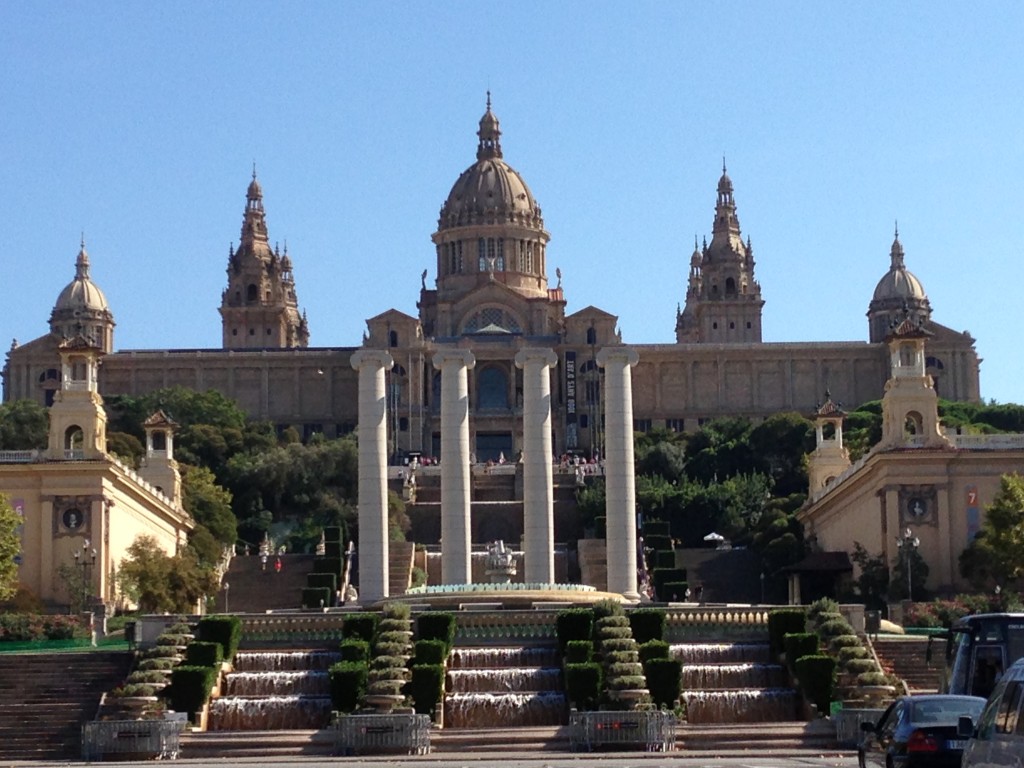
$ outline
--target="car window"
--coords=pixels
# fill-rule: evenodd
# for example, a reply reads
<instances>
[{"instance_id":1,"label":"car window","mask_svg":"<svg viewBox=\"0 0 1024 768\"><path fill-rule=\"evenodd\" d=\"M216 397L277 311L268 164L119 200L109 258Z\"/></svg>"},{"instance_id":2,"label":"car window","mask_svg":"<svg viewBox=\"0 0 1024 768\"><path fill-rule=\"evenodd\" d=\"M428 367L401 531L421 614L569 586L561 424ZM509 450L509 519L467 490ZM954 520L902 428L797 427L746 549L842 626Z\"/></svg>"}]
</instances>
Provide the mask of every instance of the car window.
<instances>
[{"instance_id":1,"label":"car window","mask_svg":"<svg viewBox=\"0 0 1024 768\"><path fill-rule=\"evenodd\" d=\"M982 645L975 648L974 675L971 688L971 694L979 697L986 698L990 695L996 684L1002 676L1005 667L1002 647L993 645Z\"/></svg>"},{"instance_id":2,"label":"car window","mask_svg":"<svg viewBox=\"0 0 1024 768\"><path fill-rule=\"evenodd\" d=\"M998 711L1001 705L1006 686L1005 681L998 685L990 698L983 711L978 722L977 733L977 739L982 740L989 740L992 736Z\"/></svg>"},{"instance_id":3,"label":"car window","mask_svg":"<svg viewBox=\"0 0 1024 768\"><path fill-rule=\"evenodd\" d=\"M1018 730L1018 721L1022 695L1024 695L1024 685L1017 681L1012 681L1007 686L998 709L995 724L996 732L1010 734Z\"/></svg>"},{"instance_id":4,"label":"car window","mask_svg":"<svg viewBox=\"0 0 1024 768\"><path fill-rule=\"evenodd\" d=\"M895 705L889 719L886 724L884 730L886 734L891 734L903 723L907 709L905 702L899 700Z\"/></svg>"}]
</instances>

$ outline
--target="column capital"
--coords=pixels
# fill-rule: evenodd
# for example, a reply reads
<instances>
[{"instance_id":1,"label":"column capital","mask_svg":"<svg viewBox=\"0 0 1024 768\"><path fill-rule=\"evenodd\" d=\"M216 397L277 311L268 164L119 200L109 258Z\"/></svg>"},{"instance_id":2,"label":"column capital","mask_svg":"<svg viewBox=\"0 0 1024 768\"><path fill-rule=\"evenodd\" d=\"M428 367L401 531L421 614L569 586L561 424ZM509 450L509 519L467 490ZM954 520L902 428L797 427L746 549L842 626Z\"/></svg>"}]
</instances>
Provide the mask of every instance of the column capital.
<instances>
[{"instance_id":1,"label":"column capital","mask_svg":"<svg viewBox=\"0 0 1024 768\"><path fill-rule=\"evenodd\" d=\"M597 362L600 366L604 367L611 362L620 362L631 367L636 366L639 361L639 356L635 349L629 346L621 345L603 347L598 353L596 358Z\"/></svg>"},{"instance_id":2,"label":"column capital","mask_svg":"<svg viewBox=\"0 0 1024 768\"><path fill-rule=\"evenodd\" d=\"M525 367L529 362L538 362L549 367L557 365L558 357L552 349L543 347L524 347L517 352L514 359L516 366L521 369Z\"/></svg>"},{"instance_id":3,"label":"column capital","mask_svg":"<svg viewBox=\"0 0 1024 768\"><path fill-rule=\"evenodd\" d=\"M392 356L386 350L368 349L360 349L352 355L350 362L352 366L355 370L359 370L366 365L377 365L386 369L390 369L394 364Z\"/></svg>"},{"instance_id":4,"label":"column capital","mask_svg":"<svg viewBox=\"0 0 1024 768\"><path fill-rule=\"evenodd\" d=\"M432 363L435 368L441 369L450 364L455 364L463 366L468 370L474 368L476 360L471 351L462 349L441 349L435 353L432 359Z\"/></svg>"}]
</instances>

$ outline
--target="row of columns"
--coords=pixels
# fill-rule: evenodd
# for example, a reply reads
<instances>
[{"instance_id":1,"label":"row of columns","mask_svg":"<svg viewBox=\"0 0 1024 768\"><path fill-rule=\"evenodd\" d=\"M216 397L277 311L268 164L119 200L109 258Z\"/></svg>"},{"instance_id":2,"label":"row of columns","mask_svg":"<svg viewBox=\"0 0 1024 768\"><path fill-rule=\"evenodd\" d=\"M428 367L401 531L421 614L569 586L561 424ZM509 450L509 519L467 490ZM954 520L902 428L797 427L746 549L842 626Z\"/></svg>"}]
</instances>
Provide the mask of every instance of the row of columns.
<instances>
[{"instance_id":1,"label":"row of columns","mask_svg":"<svg viewBox=\"0 0 1024 768\"><path fill-rule=\"evenodd\" d=\"M605 453L608 590L635 601L638 596L631 369L639 362L636 351L621 345L602 349L596 360L605 370ZM374 603L389 596L388 577L387 443L385 373L394 363L387 351L366 349L356 352L350 360L359 377L359 494L358 498L360 595L362 603ZM550 348L523 348L516 354L515 363L523 372L524 578L527 583L554 584L554 512L550 371L557 363L557 356ZM432 363L441 373L441 503L442 579L445 584L471 584L471 494L468 374L476 362L469 350L445 349L435 353Z\"/></svg>"}]
</instances>

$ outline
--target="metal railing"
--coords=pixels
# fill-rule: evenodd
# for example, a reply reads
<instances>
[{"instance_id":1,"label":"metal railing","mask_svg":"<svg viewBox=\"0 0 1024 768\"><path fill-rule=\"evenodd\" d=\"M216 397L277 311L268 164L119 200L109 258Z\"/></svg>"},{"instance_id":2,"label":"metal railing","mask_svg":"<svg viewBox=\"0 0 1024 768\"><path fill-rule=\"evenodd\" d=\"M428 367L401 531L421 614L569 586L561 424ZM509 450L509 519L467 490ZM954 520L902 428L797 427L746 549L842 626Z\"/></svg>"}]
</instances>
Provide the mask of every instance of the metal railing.
<instances>
[{"instance_id":1,"label":"metal railing","mask_svg":"<svg viewBox=\"0 0 1024 768\"><path fill-rule=\"evenodd\" d=\"M102 761L119 754L125 760L129 755L143 758L176 759L180 748L179 737L183 724L175 721L161 720L115 720L111 721L91 721L82 726L82 756L85 761Z\"/></svg>"},{"instance_id":2,"label":"metal railing","mask_svg":"<svg viewBox=\"0 0 1024 768\"><path fill-rule=\"evenodd\" d=\"M336 753L346 755L385 753L428 754L430 750L430 733L431 723L429 715L413 714L387 714L353 715L336 714L334 725L336 737L335 743Z\"/></svg>"},{"instance_id":3,"label":"metal railing","mask_svg":"<svg viewBox=\"0 0 1024 768\"><path fill-rule=\"evenodd\" d=\"M606 746L637 746L649 751L665 752L674 750L676 741L676 718L673 712L661 711L616 712L612 711L585 711L570 713L570 743L573 751L591 751Z\"/></svg>"}]
</instances>

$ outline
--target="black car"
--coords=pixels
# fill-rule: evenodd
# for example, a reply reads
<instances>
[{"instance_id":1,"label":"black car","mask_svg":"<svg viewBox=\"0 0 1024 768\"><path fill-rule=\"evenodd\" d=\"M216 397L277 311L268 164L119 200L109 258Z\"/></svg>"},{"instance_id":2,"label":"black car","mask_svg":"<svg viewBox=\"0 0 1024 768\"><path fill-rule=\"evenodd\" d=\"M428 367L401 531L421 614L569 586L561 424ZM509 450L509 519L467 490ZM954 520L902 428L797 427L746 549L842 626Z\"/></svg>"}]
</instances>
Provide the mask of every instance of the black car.
<instances>
[{"instance_id":1,"label":"black car","mask_svg":"<svg viewBox=\"0 0 1024 768\"><path fill-rule=\"evenodd\" d=\"M884 768L959 768L966 741L957 735L958 718L966 714L976 721L985 703L985 699L972 696L946 695L915 695L900 697L890 705L876 723L862 723L864 736L858 748L859 767L876 766Z\"/></svg>"}]
</instances>

